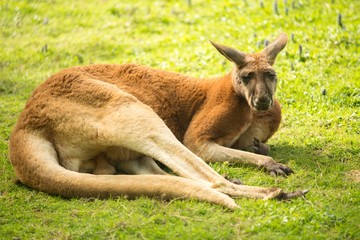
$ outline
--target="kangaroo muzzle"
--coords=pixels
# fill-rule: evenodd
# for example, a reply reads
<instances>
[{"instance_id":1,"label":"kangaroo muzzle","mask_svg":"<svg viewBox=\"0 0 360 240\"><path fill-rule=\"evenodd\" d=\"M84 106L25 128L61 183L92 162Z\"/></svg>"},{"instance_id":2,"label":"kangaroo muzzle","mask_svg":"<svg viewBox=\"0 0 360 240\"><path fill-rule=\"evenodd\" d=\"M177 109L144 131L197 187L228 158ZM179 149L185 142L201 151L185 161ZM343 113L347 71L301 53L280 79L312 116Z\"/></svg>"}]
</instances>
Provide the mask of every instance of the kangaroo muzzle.
<instances>
[{"instance_id":1,"label":"kangaroo muzzle","mask_svg":"<svg viewBox=\"0 0 360 240\"><path fill-rule=\"evenodd\" d=\"M253 104L254 108L258 111L265 111L271 108L273 104L273 101L271 97L267 96L262 96L260 97L255 97L253 100Z\"/></svg>"}]
</instances>

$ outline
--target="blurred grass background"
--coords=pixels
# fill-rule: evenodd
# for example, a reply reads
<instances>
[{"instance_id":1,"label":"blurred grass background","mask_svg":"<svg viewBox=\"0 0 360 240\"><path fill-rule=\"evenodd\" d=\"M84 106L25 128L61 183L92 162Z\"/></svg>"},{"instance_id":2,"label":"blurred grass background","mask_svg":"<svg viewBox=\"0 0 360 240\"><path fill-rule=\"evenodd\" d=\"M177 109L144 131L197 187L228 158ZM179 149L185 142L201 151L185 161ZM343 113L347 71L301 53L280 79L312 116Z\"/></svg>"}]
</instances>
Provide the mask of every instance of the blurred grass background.
<instances>
[{"instance_id":1,"label":"blurred grass background","mask_svg":"<svg viewBox=\"0 0 360 240\"><path fill-rule=\"evenodd\" d=\"M129 2L108 0L88 1L51 0L37 1L26 0L12 1L0 0L0 237L6 239L222 239L359 239L360 193L360 112L360 65L359 60L360 12L360 1L329 0L325 1L306 0L300 1L237 1L233 0L219 1L175 1L133 1ZM94 199L65 199L41 193L15 184L15 175L7 156L9 134L32 91L49 76L66 67L96 63L118 63L133 62L199 77L218 76L230 71L231 65L209 44L208 39L248 52L260 51L267 42L273 40L281 31L289 34L289 42L285 50L279 55L275 66L279 76L277 96L283 107L283 121L280 130L269 142L272 147L271 155L277 160L288 165L297 173L287 178L274 178L263 172L237 165L219 164L211 165L220 173L243 179L246 184L266 186L279 186L287 190L311 188L306 200L298 199L291 202L283 202L242 199L237 200L241 208L231 213L221 207L200 202L176 200L167 202L143 197L133 201L119 198L102 201Z\"/></svg>"}]
</instances>

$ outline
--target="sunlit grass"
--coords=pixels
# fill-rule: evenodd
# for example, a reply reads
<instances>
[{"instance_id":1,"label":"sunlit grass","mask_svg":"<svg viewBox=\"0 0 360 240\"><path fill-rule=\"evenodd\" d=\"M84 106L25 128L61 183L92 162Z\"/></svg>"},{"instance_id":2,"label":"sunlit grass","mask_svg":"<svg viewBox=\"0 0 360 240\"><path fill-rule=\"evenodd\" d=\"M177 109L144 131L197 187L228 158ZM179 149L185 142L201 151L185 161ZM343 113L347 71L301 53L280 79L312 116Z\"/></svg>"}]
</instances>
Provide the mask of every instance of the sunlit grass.
<instances>
[{"instance_id":1,"label":"sunlit grass","mask_svg":"<svg viewBox=\"0 0 360 240\"><path fill-rule=\"evenodd\" d=\"M359 1L277 1L277 14L274 8L274 1L193 1L190 8L187 1L100 1L24 1L2 1L0 7L0 236L6 239L80 239L244 239L359 239L360 189L356 175L360 170L360 61L359 38L360 34ZM277 160L288 165L297 173L287 178L274 178L262 171L238 165L218 164L212 165L219 173L242 179L246 184L266 186L279 186L287 190L310 189L307 199L297 199L291 202L264 201L248 199L237 199L240 209L232 212L215 205L196 201L175 200L167 202L143 197L133 201L120 198L107 200L65 199L41 193L15 183L16 178L7 156L9 134L32 91L49 76L63 68L94 63L113 63L136 62L154 67L196 76L219 76L230 70L231 66L207 41L211 40L232 46L246 52L260 51L266 41L270 41L283 31L289 35L289 42L286 48L279 56L275 65L279 76L277 96L283 106L283 119L280 131L268 142L272 147L271 155Z\"/></svg>"}]
</instances>

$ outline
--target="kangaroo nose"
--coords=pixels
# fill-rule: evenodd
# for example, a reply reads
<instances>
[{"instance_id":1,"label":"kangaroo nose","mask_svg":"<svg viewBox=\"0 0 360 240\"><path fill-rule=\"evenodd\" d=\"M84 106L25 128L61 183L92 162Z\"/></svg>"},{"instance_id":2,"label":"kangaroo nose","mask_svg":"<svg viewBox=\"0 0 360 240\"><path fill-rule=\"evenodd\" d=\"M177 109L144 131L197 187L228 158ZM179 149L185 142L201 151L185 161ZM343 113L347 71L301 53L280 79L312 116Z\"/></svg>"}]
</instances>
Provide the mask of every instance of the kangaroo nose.
<instances>
[{"instance_id":1,"label":"kangaroo nose","mask_svg":"<svg viewBox=\"0 0 360 240\"><path fill-rule=\"evenodd\" d=\"M256 98L255 102L262 104L266 104L271 102L269 101L272 100L268 97L265 96L263 97Z\"/></svg>"},{"instance_id":2,"label":"kangaroo nose","mask_svg":"<svg viewBox=\"0 0 360 240\"><path fill-rule=\"evenodd\" d=\"M254 102L255 108L258 110L266 110L270 107L272 99L266 96L264 96L262 97L256 98Z\"/></svg>"}]
</instances>

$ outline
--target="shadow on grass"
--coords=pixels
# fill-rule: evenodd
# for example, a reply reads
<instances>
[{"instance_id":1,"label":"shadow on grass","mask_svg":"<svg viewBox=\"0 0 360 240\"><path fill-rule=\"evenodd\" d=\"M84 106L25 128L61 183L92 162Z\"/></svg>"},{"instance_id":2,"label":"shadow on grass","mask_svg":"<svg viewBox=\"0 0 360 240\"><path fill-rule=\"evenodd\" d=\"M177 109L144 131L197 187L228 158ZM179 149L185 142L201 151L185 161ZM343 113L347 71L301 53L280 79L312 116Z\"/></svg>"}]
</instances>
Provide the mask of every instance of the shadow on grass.
<instances>
[{"instance_id":1,"label":"shadow on grass","mask_svg":"<svg viewBox=\"0 0 360 240\"><path fill-rule=\"evenodd\" d=\"M274 158L275 159L280 159L282 163L286 163L292 160L296 162L297 164L302 165L307 165L310 163L308 162L313 162L320 157L317 155L312 147L298 146L291 145L287 144L276 144L278 145L271 146L271 149L270 156Z\"/></svg>"},{"instance_id":2,"label":"shadow on grass","mask_svg":"<svg viewBox=\"0 0 360 240\"><path fill-rule=\"evenodd\" d=\"M354 149L353 146L331 146L323 145L295 146L287 144L278 144L272 147L270 154L275 160L281 163L290 165L295 168L306 172L311 175L320 173L327 175L329 174L334 176L350 170L356 168L359 154L359 150Z\"/></svg>"}]
</instances>

